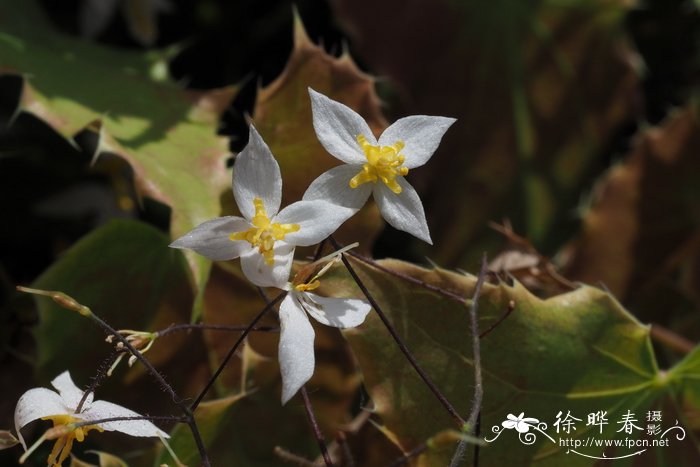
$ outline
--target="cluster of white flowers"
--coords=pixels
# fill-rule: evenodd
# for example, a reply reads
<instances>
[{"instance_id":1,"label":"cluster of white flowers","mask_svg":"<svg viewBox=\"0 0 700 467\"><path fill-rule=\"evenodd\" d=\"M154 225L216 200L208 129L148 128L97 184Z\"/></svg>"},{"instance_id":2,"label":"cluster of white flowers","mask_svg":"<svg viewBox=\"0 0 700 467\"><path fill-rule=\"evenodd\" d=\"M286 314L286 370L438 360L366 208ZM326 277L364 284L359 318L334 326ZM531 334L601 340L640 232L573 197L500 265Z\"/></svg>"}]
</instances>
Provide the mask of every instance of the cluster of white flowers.
<instances>
[{"instance_id":1,"label":"cluster of white flowers","mask_svg":"<svg viewBox=\"0 0 700 467\"><path fill-rule=\"evenodd\" d=\"M455 120L451 118L428 116L413 116L400 119L386 129L377 141L365 120L352 109L309 88L312 107L314 129L323 147L332 155L344 163L322 174L309 186L302 199L280 210L282 183L279 167L273 155L252 124L248 145L236 158L233 169L232 193L243 217L226 216L205 222L171 244L172 247L191 249L213 260L228 260L240 257L242 271L251 282L259 286L271 286L289 291L279 309L281 328L279 355L283 383L282 403L286 403L312 375L314 370L314 332L306 314L326 325L341 328L353 327L362 323L371 307L365 301L321 297L310 293L306 284L292 285L289 280L295 246L308 246L318 243L333 233L344 222L361 209L372 193L384 219L391 225L429 243L431 239L421 201L415 190L404 178L409 170L425 164L433 154L446 131Z\"/></svg>"},{"instance_id":2,"label":"cluster of white flowers","mask_svg":"<svg viewBox=\"0 0 700 467\"><path fill-rule=\"evenodd\" d=\"M279 308L280 329L279 358L283 385L282 404L286 403L311 377L315 368L314 333L308 315L325 325L340 328L356 327L362 323L372 307L364 300L321 297L311 292L320 285L319 279L341 252L318 261L321 270L310 278L289 281L295 247L319 244L362 208L372 193L384 219L393 226L431 244L430 235L421 201L414 189L404 178L410 170L427 163L446 131L455 120L449 117L411 116L395 121L377 140L363 118L351 109L309 88L315 131L323 147L332 155L344 163L320 175L309 187L301 200L281 209L282 181L279 166L266 143L251 124L248 146L236 157L233 169L232 189L235 200L243 217L227 216L205 222L172 243L170 247L190 249L212 260L220 261L240 258L243 273L255 286L280 288L288 292ZM36 419L52 420L55 426L35 446L45 439L58 439L48 461L50 465L60 465L68 457L74 440L82 441L89 430L115 430L134 436L155 436L166 438L166 434L146 420L113 421L101 423L100 419L116 417L139 417L136 413L115 404L92 400L92 394L88 395L82 407L78 410L83 394L66 371L51 382L59 393L43 388L31 389L20 398L15 411L15 426L22 444L27 449L19 430Z\"/></svg>"}]
</instances>

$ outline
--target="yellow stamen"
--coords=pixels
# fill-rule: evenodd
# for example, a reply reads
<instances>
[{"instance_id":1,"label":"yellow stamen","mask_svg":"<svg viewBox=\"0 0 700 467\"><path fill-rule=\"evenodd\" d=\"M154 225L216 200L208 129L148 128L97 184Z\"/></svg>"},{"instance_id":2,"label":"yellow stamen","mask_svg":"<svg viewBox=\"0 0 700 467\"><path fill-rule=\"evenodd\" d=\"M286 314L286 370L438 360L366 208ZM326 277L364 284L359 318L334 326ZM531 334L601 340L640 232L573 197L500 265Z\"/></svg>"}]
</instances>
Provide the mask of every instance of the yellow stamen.
<instances>
[{"instance_id":1,"label":"yellow stamen","mask_svg":"<svg viewBox=\"0 0 700 467\"><path fill-rule=\"evenodd\" d=\"M55 427L48 431L56 434L52 436L47 436L48 440L57 436L54 446L47 460L49 466L56 466L60 467L70 454L74 440L82 442L90 430L104 431L104 429L96 425L75 426L71 426L72 424L84 422L80 419L67 414L65 415L58 415L43 417L42 420L51 420Z\"/></svg>"},{"instance_id":2,"label":"yellow stamen","mask_svg":"<svg viewBox=\"0 0 700 467\"><path fill-rule=\"evenodd\" d=\"M401 166L405 162L405 157L399 153L405 146L402 141L398 141L394 144L390 146L374 146L369 143L364 135L358 135L357 140L365 154L368 163L364 164L361 172L350 180L349 184L351 188L355 188L365 183L381 181L396 194L400 194L403 190L396 180L397 175L404 176L408 174L409 168Z\"/></svg>"},{"instance_id":3,"label":"yellow stamen","mask_svg":"<svg viewBox=\"0 0 700 467\"><path fill-rule=\"evenodd\" d=\"M303 292L313 290L319 287L320 287L321 283L319 280L315 280L309 283L304 283L295 285L295 290Z\"/></svg>"},{"instance_id":4,"label":"yellow stamen","mask_svg":"<svg viewBox=\"0 0 700 467\"><path fill-rule=\"evenodd\" d=\"M271 267L274 263L274 243L279 240L283 240L287 234L298 231L301 227L297 224L286 224L272 223L267 214L263 202L260 198L254 198L255 214L252 220L253 227L245 231L232 233L229 238L233 241L242 240L248 241L253 247L257 247L260 253L264 258L266 263Z\"/></svg>"}]
</instances>

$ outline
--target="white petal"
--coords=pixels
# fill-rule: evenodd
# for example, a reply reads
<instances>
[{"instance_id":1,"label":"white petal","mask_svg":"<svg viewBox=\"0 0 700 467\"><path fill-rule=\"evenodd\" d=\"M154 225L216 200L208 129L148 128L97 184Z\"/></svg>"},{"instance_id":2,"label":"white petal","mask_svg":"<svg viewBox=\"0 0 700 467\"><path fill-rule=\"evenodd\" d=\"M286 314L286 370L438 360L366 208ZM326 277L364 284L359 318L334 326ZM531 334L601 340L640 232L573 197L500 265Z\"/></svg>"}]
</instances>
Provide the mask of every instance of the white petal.
<instances>
[{"instance_id":1,"label":"white petal","mask_svg":"<svg viewBox=\"0 0 700 467\"><path fill-rule=\"evenodd\" d=\"M58 391L65 402L66 406L72 409L70 413L74 412L83 396L84 391L77 387L72 380L68 371L65 371L51 381L52 386ZM93 397L92 393L87 396L85 403L83 405L83 409L87 408L92 403Z\"/></svg>"},{"instance_id":2,"label":"white petal","mask_svg":"<svg viewBox=\"0 0 700 467\"><path fill-rule=\"evenodd\" d=\"M363 207L372 192L372 183L367 183L360 185L356 188L349 187L349 181L362 170L362 165L342 165L333 168L322 174L314 180L306 191L303 196L303 200L324 200L332 204L344 207L350 208L356 211Z\"/></svg>"},{"instance_id":3,"label":"white petal","mask_svg":"<svg viewBox=\"0 0 700 467\"><path fill-rule=\"evenodd\" d=\"M293 245L304 246L314 245L326 238L338 229L342 223L353 215L356 211L352 209L337 206L322 200L315 200L311 201L300 201L292 204L283 209L272 222L286 224L290 223L299 225L299 230L286 235L284 241Z\"/></svg>"},{"instance_id":4,"label":"white petal","mask_svg":"<svg viewBox=\"0 0 700 467\"><path fill-rule=\"evenodd\" d=\"M331 99L309 88L309 92L312 105L313 123L316 134L323 147L331 154L340 160L349 164L361 164L366 162L366 158L357 140L358 135L363 135L371 145L377 145L376 141L371 130L363 118L353 110L345 105Z\"/></svg>"},{"instance_id":5,"label":"white petal","mask_svg":"<svg viewBox=\"0 0 700 467\"><path fill-rule=\"evenodd\" d=\"M516 421L511 420L507 420L502 422L502 426L507 429L512 429L516 427L517 423Z\"/></svg>"},{"instance_id":6,"label":"white petal","mask_svg":"<svg viewBox=\"0 0 700 467\"><path fill-rule=\"evenodd\" d=\"M396 177L396 181L402 188L402 192L398 195L393 192L383 183L375 183L374 194L375 200L384 219L391 225L397 229L404 231L432 245L432 242L423 207L420 199L414 188L402 177Z\"/></svg>"},{"instance_id":7,"label":"white petal","mask_svg":"<svg viewBox=\"0 0 700 467\"><path fill-rule=\"evenodd\" d=\"M293 294L288 294L280 305L279 313L281 327L278 354L283 385L282 392L282 404L286 403L313 375L315 363L314 350L314 331L305 313L298 303Z\"/></svg>"},{"instance_id":8,"label":"white petal","mask_svg":"<svg viewBox=\"0 0 700 467\"><path fill-rule=\"evenodd\" d=\"M116 431L137 437L155 437L160 436L166 438L170 436L158 428L151 422L147 420L124 420L99 423L97 425L108 431ZM88 410L80 414L80 418L87 421L94 421L104 419L119 417L139 417L141 415L131 410L116 404L99 400L94 402Z\"/></svg>"},{"instance_id":9,"label":"white petal","mask_svg":"<svg viewBox=\"0 0 700 467\"><path fill-rule=\"evenodd\" d=\"M233 169L233 193L237 204L242 214L248 219L252 219L255 213L254 204L254 198L260 198L263 202L267 214L270 218L277 214L281 202L282 182L279 166L266 143L262 139L252 124L250 128L248 145L236 157Z\"/></svg>"},{"instance_id":10,"label":"white petal","mask_svg":"<svg viewBox=\"0 0 700 467\"><path fill-rule=\"evenodd\" d=\"M219 261L230 260L238 257L251 245L245 240L232 241L229 237L232 233L246 230L252 226L248 221L242 218L233 216L227 216L214 219L204 222L188 233L171 243L170 248L190 249L212 260Z\"/></svg>"},{"instance_id":11,"label":"white petal","mask_svg":"<svg viewBox=\"0 0 700 467\"><path fill-rule=\"evenodd\" d=\"M14 416L15 429L22 445L26 451L27 447L20 430L29 423L35 420L48 416L72 414L75 407L67 407L63 398L57 393L46 388L35 388L29 390L22 395L18 401L15 409Z\"/></svg>"},{"instance_id":12,"label":"white petal","mask_svg":"<svg viewBox=\"0 0 700 467\"><path fill-rule=\"evenodd\" d=\"M310 293L299 293L299 299L307 312L318 321L325 325L340 328L348 328L355 327L362 324L372 307L364 300L340 298L329 298L323 297Z\"/></svg>"},{"instance_id":13,"label":"white petal","mask_svg":"<svg viewBox=\"0 0 700 467\"><path fill-rule=\"evenodd\" d=\"M453 118L432 116L410 116L398 120L385 130L379 139L379 145L386 146L392 145L401 140L406 145L400 153L406 157L404 165L410 169L421 166L427 162L436 150L445 132L457 120Z\"/></svg>"},{"instance_id":14,"label":"white petal","mask_svg":"<svg viewBox=\"0 0 700 467\"><path fill-rule=\"evenodd\" d=\"M271 286L279 288L283 288L288 281L292 264L294 250L294 246L278 240L274 245L274 264L271 266L267 264L257 248L252 247L241 255L241 264L242 270L246 277L254 284L263 287L267 287Z\"/></svg>"}]
</instances>

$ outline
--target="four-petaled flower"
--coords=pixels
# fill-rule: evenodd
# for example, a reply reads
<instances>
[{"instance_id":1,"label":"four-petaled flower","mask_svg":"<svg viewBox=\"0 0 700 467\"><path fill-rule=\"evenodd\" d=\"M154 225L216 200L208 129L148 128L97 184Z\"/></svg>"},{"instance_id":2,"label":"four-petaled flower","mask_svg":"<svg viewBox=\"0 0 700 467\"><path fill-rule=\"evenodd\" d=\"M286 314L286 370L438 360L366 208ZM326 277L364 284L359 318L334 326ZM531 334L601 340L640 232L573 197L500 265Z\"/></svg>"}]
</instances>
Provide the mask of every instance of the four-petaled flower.
<instances>
[{"instance_id":1,"label":"four-petaled flower","mask_svg":"<svg viewBox=\"0 0 700 467\"><path fill-rule=\"evenodd\" d=\"M350 108L309 88L312 105L313 123L318 139L327 151L346 164L331 169L320 176L311 184L304 195L305 200L323 200L358 211L372 194L384 219L395 228L409 233L432 244L421 200L415 190L404 178L410 170L423 165L430 159L448 128L456 121L452 118L433 116L411 116L399 119L385 130L377 141L363 118Z\"/></svg>"},{"instance_id":2,"label":"four-petaled flower","mask_svg":"<svg viewBox=\"0 0 700 467\"><path fill-rule=\"evenodd\" d=\"M127 420L102 422L98 420L120 417L141 417L138 413L113 403L93 399L92 392L87 396L80 412L75 412L84 394L73 382L67 370L54 379L51 383L58 393L45 388L33 388L24 393L20 398L15 409L14 422L19 439L26 452L27 447L20 430L35 419L51 420L54 426L52 430L53 436L45 436L32 447L32 451L46 438L57 440L48 458L48 465L53 466L60 466L69 455L74 441L82 442L90 430L105 431L118 431L135 437L155 437L168 438L169 436L147 420ZM94 424L76 425L91 421L98 422Z\"/></svg>"},{"instance_id":3,"label":"four-petaled flower","mask_svg":"<svg viewBox=\"0 0 700 467\"><path fill-rule=\"evenodd\" d=\"M294 280L284 287L289 292L280 305L279 312L281 327L278 355L283 386L282 391L282 404L286 403L313 375L315 365L314 346L315 333L307 315L311 316L320 323L337 328L351 328L362 324L371 307L366 301L357 299L322 297L310 292L320 286L319 279L339 257L343 250L334 253L309 265L297 274ZM304 271L329 261L321 270L308 279Z\"/></svg>"},{"instance_id":4,"label":"four-petaled flower","mask_svg":"<svg viewBox=\"0 0 700 467\"><path fill-rule=\"evenodd\" d=\"M511 429L515 428L519 433L527 433L531 426L536 426L539 422L539 420L534 418L524 418L524 412L518 415L517 417L512 414L507 414L507 420L502 422L502 426L507 429Z\"/></svg>"},{"instance_id":5,"label":"four-petaled flower","mask_svg":"<svg viewBox=\"0 0 700 467\"><path fill-rule=\"evenodd\" d=\"M289 276L295 247L314 245L332 234L353 213L348 209L333 205L323 200L301 201L291 204L280 211L282 183L279 167L272 153L255 128L251 124L248 145L236 158L233 169L233 194L243 217L227 216L206 221L172 243L170 247L191 249L212 260L228 260L240 257L243 272L250 281L259 286L272 286L283 288Z\"/></svg>"}]
</instances>

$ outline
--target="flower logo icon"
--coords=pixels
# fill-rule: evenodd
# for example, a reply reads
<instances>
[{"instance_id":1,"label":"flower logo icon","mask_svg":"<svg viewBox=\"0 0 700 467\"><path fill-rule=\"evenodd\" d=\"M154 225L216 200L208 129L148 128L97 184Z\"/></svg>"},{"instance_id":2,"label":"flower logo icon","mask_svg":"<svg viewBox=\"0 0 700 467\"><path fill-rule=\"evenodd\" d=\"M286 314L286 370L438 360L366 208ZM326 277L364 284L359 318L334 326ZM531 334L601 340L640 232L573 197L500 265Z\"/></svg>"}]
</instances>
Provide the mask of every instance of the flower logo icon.
<instances>
[{"instance_id":1,"label":"flower logo icon","mask_svg":"<svg viewBox=\"0 0 700 467\"><path fill-rule=\"evenodd\" d=\"M533 418L524 418L524 411L517 416L510 414L507 415L507 420L502 422L502 426L507 429L516 429L520 433L527 433L531 427L536 427L540 420Z\"/></svg>"}]
</instances>

